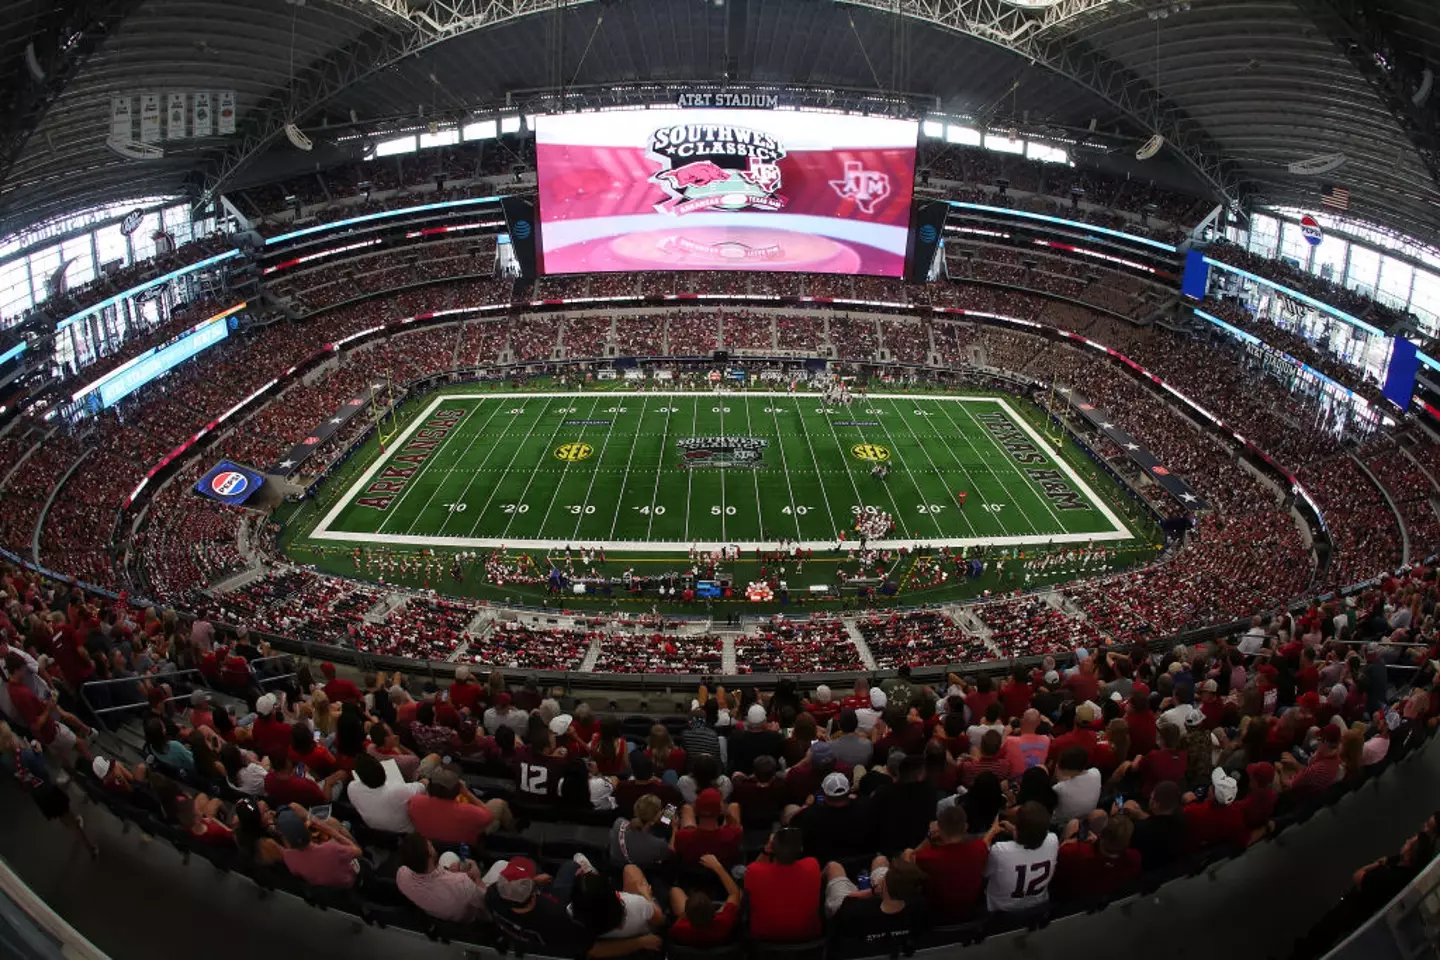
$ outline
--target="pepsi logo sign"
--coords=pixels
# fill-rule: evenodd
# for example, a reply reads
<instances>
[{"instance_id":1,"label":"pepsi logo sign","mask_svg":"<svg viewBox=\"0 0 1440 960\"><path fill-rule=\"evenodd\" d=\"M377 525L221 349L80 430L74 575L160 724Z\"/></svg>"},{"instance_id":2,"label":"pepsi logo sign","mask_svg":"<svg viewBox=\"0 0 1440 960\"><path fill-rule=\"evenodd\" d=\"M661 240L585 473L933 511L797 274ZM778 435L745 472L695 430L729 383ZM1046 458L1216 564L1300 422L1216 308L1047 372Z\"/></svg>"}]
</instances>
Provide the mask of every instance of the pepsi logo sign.
<instances>
[{"instance_id":1,"label":"pepsi logo sign","mask_svg":"<svg viewBox=\"0 0 1440 960\"><path fill-rule=\"evenodd\" d=\"M1310 215L1304 215L1300 222L1300 228L1303 236L1308 243L1313 246L1318 245L1324 239L1323 229L1316 219Z\"/></svg>"},{"instance_id":2,"label":"pepsi logo sign","mask_svg":"<svg viewBox=\"0 0 1440 960\"><path fill-rule=\"evenodd\" d=\"M245 475L237 471L226 471L218 474L211 480L212 492L219 496L235 496L244 492L250 483Z\"/></svg>"}]
</instances>

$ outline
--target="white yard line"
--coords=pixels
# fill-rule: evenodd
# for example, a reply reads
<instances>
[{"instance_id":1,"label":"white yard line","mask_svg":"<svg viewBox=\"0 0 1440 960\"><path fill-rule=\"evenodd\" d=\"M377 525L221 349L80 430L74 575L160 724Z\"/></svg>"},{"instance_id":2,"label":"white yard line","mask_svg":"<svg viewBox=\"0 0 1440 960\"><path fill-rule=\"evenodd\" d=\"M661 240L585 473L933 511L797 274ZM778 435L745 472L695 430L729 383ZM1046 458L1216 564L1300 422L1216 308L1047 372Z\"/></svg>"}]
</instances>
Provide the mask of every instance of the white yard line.
<instances>
[{"instance_id":1,"label":"white yard line","mask_svg":"<svg viewBox=\"0 0 1440 960\"><path fill-rule=\"evenodd\" d=\"M878 407L868 407L876 411L875 416L893 449L898 451L898 446L887 426L884 417L884 411ZM907 478L919 497L919 504L928 505L928 501L913 474L909 469L907 464L904 469ZM930 517L936 528L937 535L944 537L944 532L938 521L938 514L931 513L927 508L926 512ZM888 478L886 483L888 489Z\"/></svg>"},{"instance_id":2,"label":"white yard line","mask_svg":"<svg viewBox=\"0 0 1440 960\"><path fill-rule=\"evenodd\" d=\"M756 495L757 515L757 527L763 540L765 532L764 516L758 482L758 469L753 468L749 471L751 475ZM749 397L743 397L746 414L747 434L753 436L753 424L751 419ZM792 503L791 509L793 514L794 508ZM777 445L780 439L777 435Z\"/></svg>"},{"instance_id":3,"label":"white yard line","mask_svg":"<svg viewBox=\"0 0 1440 960\"><path fill-rule=\"evenodd\" d=\"M832 524L838 523L845 525L853 514L847 514L843 517L837 519L831 505L823 479L823 475L809 437L809 431L804 427L803 418L797 395L791 395L791 399L795 404L795 411L799 422L795 425L805 439L812 458L817 480L822 492L822 497L825 501L827 514L831 519Z\"/></svg>"},{"instance_id":4,"label":"white yard line","mask_svg":"<svg viewBox=\"0 0 1440 960\"><path fill-rule=\"evenodd\" d=\"M831 431L843 465L857 497L857 506L863 507L867 505L860 491L849 462L849 453L838 437L838 432L831 421L831 413L821 413ZM913 538L907 521L890 491L888 484L882 482L881 486L892 505L892 518L898 526L908 537ZM866 442L862 430L861 443ZM831 409L823 405L822 400L822 409Z\"/></svg>"},{"instance_id":5,"label":"white yard line","mask_svg":"<svg viewBox=\"0 0 1440 960\"><path fill-rule=\"evenodd\" d=\"M943 473L930 454L923 441L915 431L908 417L899 410L899 402L893 398L883 398L890 401L892 407L905 424L912 437L925 455L940 482L942 487L948 491L949 486L944 477ZM973 534L977 531L963 511L957 509L957 513L962 519ZM939 506L946 507L952 506L948 502ZM968 471L964 471L963 463L961 468L969 479ZM910 402L914 398L903 398Z\"/></svg>"},{"instance_id":6,"label":"white yard line","mask_svg":"<svg viewBox=\"0 0 1440 960\"><path fill-rule=\"evenodd\" d=\"M470 439L461 455L455 463L463 465L470 450L479 439L484 436L487 429L504 404L497 404L495 409L482 426ZM410 529L407 533L413 531L415 522L419 522L435 497L445 485L445 481L443 480L434 487L434 489L413 519ZM472 474L456 503L463 503L469 488L479 470L484 467L486 461L482 461L475 474ZM414 487L425 471L423 470L411 479L411 486L407 488L406 492ZM445 525L448 524L450 518L448 515L441 525L439 533L443 535ZM427 458L426 465L429 466L432 462L439 468L439 463ZM400 502L398 502L392 506L398 507ZM383 523L380 529L383 532ZM436 455L440 452L437 448ZM485 460L488 460L488 452ZM514 421L512 417L512 426ZM403 499L404 493L401 494Z\"/></svg>"},{"instance_id":7,"label":"white yard line","mask_svg":"<svg viewBox=\"0 0 1440 960\"><path fill-rule=\"evenodd\" d=\"M417 471L410 478L405 487L386 510L380 525L376 528L377 532L383 532L385 528L400 512L400 508L410 493L420 486L419 480L433 467L440 467L440 456L442 451L448 447L448 443L442 441L432 451ZM428 507L435 494L445 484L442 478L413 519L418 520ZM465 452L468 453L469 448L483 432L477 432L471 438ZM483 404L477 404L472 413L482 408ZM413 531L412 523L405 533ZM460 422L468 424L468 416Z\"/></svg>"},{"instance_id":8,"label":"white yard line","mask_svg":"<svg viewBox=\"0 0 1440 960\"><path fill-rule=\"evenodd\" d=\"M690 509L693 498L693 471L688 468L686 469L687 479L686 515L683 535L687 541L690 537ZM692 425L691 436L697 435L698 419L698 406L699 400L698 396L693 398L695 405L692 410Z\"/></svg>"},{"instance_id":9,"label":"white yard line","mask_svg":"<svg viewBox=\"0 0 1440 960\"><path fill-rule=\"evenodd\" d=\"M967 548L979 546L1018 546L1042 543L1069 543L1104 542L1130 539L1130 531L1063 458L1024 420L1017 415L1002 398L974 396L927 397L940 401L984 401L998 404L1027 435L1052 458L1059 469L1085 494L1114 528L1107 532L1066 534L1040 539L1032 535L952 538L925 542L932 547ZM362 492L389 457L379 459L363 472L311 533L311 539L334 542L446 547L457 549L481 549L505 546L528 550L564 546L560 541L535 539L510 541L494 538L356 533L330 530L330 526L344 509ZM586 396L575 392L506 392L500 393L443 395L436 397L423 415L407 426L396 442L401 447L437 406L449 400L499 399L518 398L526 400ZM687 551L692 544L687 541L606 541L596 545L606 549L648 553L671 553ZM655 391L648 394L608 394L613 397L640 396L684 397L699 400L694 391ZM819 396L814 394L794 394L784 391L757 391L746 396L779 399ZM869 545L880 550L914 546L915 540L872 540ZM799 549L824 550L834 547L835 539L798 541ZM871 394L870 400L913 402L916 396L903 394ZM741 550L759 550L774 547L772 542L740 542ZM822 480L821 487L827 510L834 518ZM724 545L718 542L701 544L707 550ZM777 441L781 431L776 417Z\"/></svg>"},{"instance_id":10,"label":"white yard line","mask_svg":"<svg viewBox=\"0 0 1440 960\"><path fill-rule=\"evenodd\" d=\"M796 540L803 539L803 532L800 527L799 514L788 467L788 463L784 450L782 430L778 421L778 406L771 403L770 407L772 419L775 424L777 445L779 449L782 462L782 469L786 478L792 518L796 525ZM831 512L822 479L817 475L817 480L826 503L827 515Z\"/></svg>"},{"instance_id":11,"label":"white yard line","mask_svg":"<svg viewBox=\"0 0 1440 960\"><path fill-rule=\"evenodd\" d=\"M668 442L671 420L674 414L679 409L672 404L667 407L666 417L659 460L655 469L654 485L652 489L652 497L650 502L647 526L646 540L648 541L653 531L653 524L658 494L658 490L668 447ZM612 526L612 540L613 538L613 524Z\"/></svg>"},{"instance_id":12,"label":"white yard line","mask_svg":"<svg viewBox=\"0 0 1440 960\"><path fill-rule=\"evenodd\" d=\"M627 458L620 489L617 495L614 518L609 536L613 540L620 513L623 508L623 499L629 476L634 454L645 418L645 413L648 402L648 396L642 400L642 409L640 413L640 424L635 431ZM588 505L590 490L587 490L586 499ZM591 490L595 479L592 475Z\"/></svg>"},{"instance_id":13,"label":"white yard line","mask_svg":"<svg viewBox=\"0 0 1440 960\"><path fill-rule=\"evenodd\" d=\"M1079 489L1099 512L1112 524L1113 532L1123 538L1131 537L1131 532L1120 519L1110 508L1103 498L1096 494L1061 454L1050 445L1028 422L1009 406L1008 402L1001 398L990 398L991 402L996 403L1022 431L1026 433L1031 439ZM1106 539L1115 539L1107 535Z\"/></svg>"},{"instance_id":14,"label":"white yard line","mask_svg":"<svg viewBox=\"0 0 1440 960\"><path fill-rule=\"evenodd\" d=\"M986 496L985 492L953 449L947 446L947 451L966 476L968 491L974 493L983 508L986 504L995 502ZM979 459L984 460L967 434L961 429L947 409L943 411L948 421L960 434L966 444ZM1020 511L1020 514L1033 533L1042 536L1027 511ZM1012 462L1002 448L999 452L1002 461L1009 463L1013 469L1019 469L1019 465ZM1000 482L1001 478L990 468L990 475ZM978 429L984 430L983 425L976 420L975 424ZM1001 482L1002 489L1008 491L1008 486Z\"/></svg>"},{"instance_id":15,"label":"white yard line","mask_svg":"<svg viewBox=\"0 0 1440 960\"><path fill-rule=\"evenodd\" d=\"M721 540L727 540L726 521L726 475L729 469L721 469L719 473L721 482L721 510L720 514L721 526ZM719 433L721 437L725 437L724 418L726 406L723 394L715 393L717 405L714 409L719 412L720 420L720 428Z\"/></svg>"},{"instance_id":16,"label":"white yard line","mask_svg":"<svg viewBox=\"0 0 1440 960\"><path fill-rule=\"evenodd\" d=\"M436 397L420 416L407 426L397 439L394 447L389 453L376 459L375 463L368 467L324 517L312 533L315 536L328 532L330 526L350 503L357 496L365 489L394 453L404 446L410 437L430 415L437 408L449 398L443 395Z\"/></svg>"},{"instance_id":17,"label":"white yard line","mask_svg":"<svg viewBox=\"0 0 1440 960\"><path fill-rule=\"evenodd\" d=\"M473 536L475 529L477 528L495 497L513 465L519 453L525 446L541 418L548 412L551 400L547 399L544 410L532 420L531 426L525 436L512 454L511 459L501 472L500 476L491 487L491 492L484 505L478 513L468 532L467 537ZM534 471L529 475L533 479ZM523 502L523 497L516 503ZM512 521L515 514L511 514ZM507 520L507 530L509 522Z\"/></svg>"},{"instance_id":18,"label":"white yard line","mask_svg":"<svg viewBox=\"0 0 1440 960\"><path fill-rule=\"evenodd\" d=\"M582 501L573 534L573 538L578 540L579 530L585 514L585 510L596 479L600 471L600 467L610 438L613 434L614 424L614 419L622 415L617 412L611 415L610 423L600 451L596 458L590 481ZM628 461L627 463L627 475L628 473ZM594 412L592 408L592 417ZM633 442L631 450L633 451ZM569 465L567 461L567 470ZM559 488L557 484L557 492Z\"/></svg>"},{"instance_id":19,"label":"white yard line","mask_svg":"<svg viewBox=\"0 0 1440 960\"><path fill-rule=\"evenodd\" d=\"M1065 530L1065 525L1049 502L1048 498L1036 486L1025 473L1023 465L1015 462L999 443L990 431L965 407L964 412L977 429L986 436L1002 461L1010 463L1014 472L1018 473L1044 505L1061 531ZM969 439L969 435L952 416L949 410L945 409L945 416L954 428L965 437L967 445L980 457L979 451ZM1029 511L1019 511L1033 532L1039 535L1040 531L1030 516ZM1013 424L1015 420L1014 415L1006 415Z\"/></svg>"},{"instance_id":20,"label":"white yard line","mask_svg":"<svg viewBox=\"0 0 1440 960\"><path fill-rule=\"evenodd\" d=\"M565 427L565 418L572 414L561 414L559 422L546 445L541 461L532 468L521 494L517 499L517 512L511 514L501 535L502 538L506 536L516 517L521 515L518 511L518 504L525 502L525 498L537 475L542 472L541 467L549 462L546 455L553 455L552 450L561 430ZM544 531L564 478L572 464L568 459L562 468L560 477L556 482L545 514L542 518L539 529ZM598 395L592 402L592 406L585 418L590 420L599 401ZM580 437L583 438L585 428L581 427Z\"/></svg>"}]
</instances>

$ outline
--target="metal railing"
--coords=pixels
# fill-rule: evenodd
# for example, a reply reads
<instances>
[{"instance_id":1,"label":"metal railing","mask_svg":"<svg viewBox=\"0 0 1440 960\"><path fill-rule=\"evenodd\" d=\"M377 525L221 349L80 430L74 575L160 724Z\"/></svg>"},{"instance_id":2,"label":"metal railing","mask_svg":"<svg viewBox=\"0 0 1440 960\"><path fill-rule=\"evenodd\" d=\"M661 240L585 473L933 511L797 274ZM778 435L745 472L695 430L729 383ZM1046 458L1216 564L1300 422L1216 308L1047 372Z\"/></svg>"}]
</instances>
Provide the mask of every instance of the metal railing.
<instances>
[{"instance_id":1,"label":"metal railing","mask_svg":"<svg viewBox=\"0 0 1440 960\"><path fill-rule=\"evenodd\" d=\"M143 690L143 685L147 683L154 685L158 683L172 684L175 678L193 676L199 683L188 684L191 688L200 687L210 689L210 684L198 669L188 669L162 674L153 674L142 677L135 677L85 681L80 687L80 698L89 712L103 725L107 732L115 732L108 718L112 715L126 713L143 713L149 705L148 697ZM127 684L134 686L140 694L138 699L131 703L96 708L90 696L90 689L100 687L114 687ZM190 688L184 693L166 697L167 703L190 699Z\"/></svg>"}]
</instances>

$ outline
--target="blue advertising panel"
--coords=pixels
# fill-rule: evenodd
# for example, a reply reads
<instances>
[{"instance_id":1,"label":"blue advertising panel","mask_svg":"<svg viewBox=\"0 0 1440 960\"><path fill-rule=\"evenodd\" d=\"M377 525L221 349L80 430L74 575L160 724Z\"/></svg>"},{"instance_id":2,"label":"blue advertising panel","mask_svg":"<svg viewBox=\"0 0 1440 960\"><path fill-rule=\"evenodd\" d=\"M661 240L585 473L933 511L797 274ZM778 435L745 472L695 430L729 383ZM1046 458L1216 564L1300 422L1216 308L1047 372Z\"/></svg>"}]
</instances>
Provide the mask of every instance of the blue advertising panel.
<instances>
[{"instance_id":1,"label":"blue advertising panel","mask_svg":"<svg viewBox=\"0 0 1440 960\"><path fill-rule=\"evenodd\" d=\"M1182 280L1182 293L1186 296L1196 300L1204 300L1208 284L1209 267L1203 253L1198 250L1192 249L1187 251L1184 272Z\"/></svg>"},{"instance_id":2,"label":"blue advertising panel","mask_svg":"<svg viewBox=\"0 0 1440 960\"><path fill-rule=\"evenodd\" d=\"M201 477L196 486L196 491L202 495L228 505L237 506L244 504L258 490L265 480L261 474L228 461L222 461Z\"/></svg>"},{"instance_id":3,"label":"blue advertising panel","mask_svg":"<svg viewBox=\"0 0 1440 960\"><path fill-rule=\"evenodd\" d=\"M1383 391L1384 396L1404 411L1409 408L1420 363L1416 345L1403 337L1394 338L1391 356Z\"/></svg>"}]
</instances>

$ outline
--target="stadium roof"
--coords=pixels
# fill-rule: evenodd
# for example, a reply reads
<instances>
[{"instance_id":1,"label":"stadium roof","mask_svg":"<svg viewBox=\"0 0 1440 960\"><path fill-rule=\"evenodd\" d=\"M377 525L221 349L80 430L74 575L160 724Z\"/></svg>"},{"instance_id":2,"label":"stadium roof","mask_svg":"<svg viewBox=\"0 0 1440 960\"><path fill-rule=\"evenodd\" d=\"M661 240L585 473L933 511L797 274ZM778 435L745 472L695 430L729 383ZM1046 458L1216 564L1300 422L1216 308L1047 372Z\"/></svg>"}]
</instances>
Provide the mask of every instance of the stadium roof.
<instances>
[{"instance_id":1,"label":"stadium roof","mask_svg":"<svg viewBox=\"0 0 1440 960\"><path fill-rule=\"evenodd\" d=\"M343 132L456 117L541 90L594 90L620 83L705 81L778 82L919 94L948 111L972 114L996 126L1088 128L1116 135L1127 154L1154 133L1163 134L1193 188L1261 204L1318 208L1322 184L1350 190L1350 214L1431 241L1440 231L1440 155L1435 124L1440 95L1415 106L1424 64L1440 62L1440 20L1426 0L766 0L0 0L0 176L0 234L88 204L140 195L201 195L294 150L282 130L292 120L318 143ZM128 160L107 147L111 97L146 91L235 91L238 134L165 142L161 159ZM1325 175L1296 175L1287 163L1343 152L1345 164Z\"/></svg>"}]
</instances>

